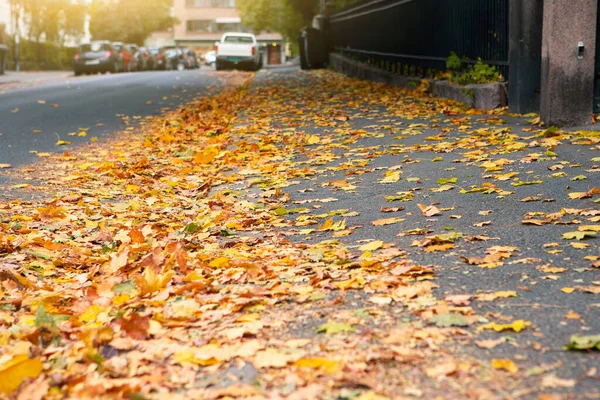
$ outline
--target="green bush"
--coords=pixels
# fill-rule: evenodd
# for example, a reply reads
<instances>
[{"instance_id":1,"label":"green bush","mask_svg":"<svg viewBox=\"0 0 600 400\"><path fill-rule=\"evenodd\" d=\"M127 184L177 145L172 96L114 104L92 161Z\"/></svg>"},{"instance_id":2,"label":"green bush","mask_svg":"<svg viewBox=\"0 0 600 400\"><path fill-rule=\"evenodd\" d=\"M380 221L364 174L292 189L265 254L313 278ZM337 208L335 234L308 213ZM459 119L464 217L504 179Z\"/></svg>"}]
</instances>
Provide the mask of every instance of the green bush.
<instances>
[{"instance_id":1,"label":"green bush","mask_svg":"<svg viewBox=\"0 0 600 400\"><path fill-rule=\"evenodd\" d=\"M21 70L52 70L71 69L74 56L76 52L76 47L62 47L48 43L36 43L32 41L22 39L19 48L20 53L19 56ZM9 48L8 63L9 69L15 69L15 53L16 49L13 37L8 37L7 44Z\"/></svg>"},{"instance_id":2,"label":"green bush","mask_svg":"<svg viewBox=\"0 0 600 400\"><path fill-rule=\"evenodd\" d=\"M479 58L476 64L463 67L463 62L453 51L446 61L446 65L450 72L449 80L454 83L461 85L476 84L481 84L494 82L498 82L500 79L500 75L496 67L485 64Z\"/></svg>"}]
</instances>

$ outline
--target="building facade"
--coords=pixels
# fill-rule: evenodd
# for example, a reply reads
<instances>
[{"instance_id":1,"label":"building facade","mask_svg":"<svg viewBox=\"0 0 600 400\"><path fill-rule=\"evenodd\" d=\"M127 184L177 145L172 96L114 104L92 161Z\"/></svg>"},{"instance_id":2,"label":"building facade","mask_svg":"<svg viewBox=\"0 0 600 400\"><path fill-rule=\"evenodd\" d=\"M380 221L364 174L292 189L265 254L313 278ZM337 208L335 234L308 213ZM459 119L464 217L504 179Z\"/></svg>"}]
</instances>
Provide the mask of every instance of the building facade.
<instances>
[{"instance_id":1,"label":"building facade","mask_svg":"<svg viewBox=\"0 0 600 400\"><path fill-rule=\"evenodd\" d=\"M152 47L158 47L168 45L174 45L192 48L201 53L214 49L214 43L220 39L224 32L250 32L243 26L234 0L174 0L173 13L178 22L167 32L154 32L145 44ZM265 46L264 59L264 64L282 64L285 60L285 45L283 37L279 34L264 33L257 36L258 41Z\"/></svg>"}]
</instances>

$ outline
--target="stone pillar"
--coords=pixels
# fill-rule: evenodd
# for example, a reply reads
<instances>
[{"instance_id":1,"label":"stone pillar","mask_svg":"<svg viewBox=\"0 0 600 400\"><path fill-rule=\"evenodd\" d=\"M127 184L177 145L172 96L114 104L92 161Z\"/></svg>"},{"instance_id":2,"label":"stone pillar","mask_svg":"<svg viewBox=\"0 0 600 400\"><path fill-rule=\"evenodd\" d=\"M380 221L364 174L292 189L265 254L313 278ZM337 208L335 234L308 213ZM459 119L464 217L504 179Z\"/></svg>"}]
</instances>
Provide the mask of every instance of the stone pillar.
<instances>
[{"instance_id":1,"label":"stone pillar","mask_svg":"<svg viewBox=\"0 0 600 400\"><path fill-rule=\"evenodd\" d=\"M543 0L510 0L509 7L509 112L514 113L525 114L539 111L540 103L541 69L542 33L543 11Z\"/></svg>"},{"instance_id":2,"label":"stone pillar","mask_svg":"<svg viewBox=\"0 0 600 400\"><path fill-rule=\"evenodd\" d=\"M542 120L546 125L571 126L588 124L592 122L594 83L597 14L598 8L598 0L545 0L543 23L542 60L541 113ZM578 58L578 42L583 42L584 50L582 59Z\"/></svg>"}]
</instances>

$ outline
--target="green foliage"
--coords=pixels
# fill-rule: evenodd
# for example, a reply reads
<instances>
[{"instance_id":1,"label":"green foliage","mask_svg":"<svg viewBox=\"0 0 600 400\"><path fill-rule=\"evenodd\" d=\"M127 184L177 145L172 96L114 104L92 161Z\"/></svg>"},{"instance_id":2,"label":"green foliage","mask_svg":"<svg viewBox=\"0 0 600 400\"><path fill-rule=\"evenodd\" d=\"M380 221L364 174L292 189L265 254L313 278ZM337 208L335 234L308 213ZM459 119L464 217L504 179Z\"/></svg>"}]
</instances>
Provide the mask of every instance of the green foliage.
<instances>
[{"instance_id":1,"label":"green foliage","mask_svg":"<svg viewBox=\"0 0 600 400\"><path fill-rule=\"evenodd\" d=\"M236 4L239 11L243 24L251 28L256 33L265 32L276 32L280 33L288 40L294 44L302 28L312 24L312 19L319 11L319 0L238 0ZM357 2L359 0L333 0L332 4L334 8L342 8Z\"/></svg>"},{"instance_id":2,"label":"green foliage","mask_svg":"<svg viewBox=\"0 0 600 400\"><path fill-rule=\"evenodd\" d=\"M494 82L498 82L500 79L500 75L496 67L485 64L479 59L476 64L463 67L463 63L457 55L453 51L446 61L446 65L449 70L451 70L449 80L454 83L461 85L476 84L481 84Z\"/></svg>"},{"instance_id":3,"label":"green foliage","mask_svg":"<svg viewBox=\"0 0 600 400\"><path fill-rule=\"evenodd\" d=\"M173 25L174 20L170 15L173 0L92 0L90 12L90 32L94 40L102 40L121 41L127 43L135 43L141 46L147 37L153 32L165 29Z\"/></svg>"},{"instance_id":4,"label":"green foliage","mask_svg":"<svg viewBox=\"0 0 600 400\"><path fill-rule=\"evenodd\" d=\"M55 44L61 46L69 39L77 39L83 36L84 32L86 13L86 0L9 0L9 3L12 21L22 24L25 29L25 37L37 43L42 41Z\"/></svg>"},{"instance_id":5,"label":"green foliage","mask_svg":"<svg viewBox=\"0 0 600 400\"><path fill-rule=\"evenodd\" d=\"M451 52L451 54L446 61L446 65L448 69L453 70L460 70L462 63L460 59L455 52Z\"/></svg>"},{"instance_id":6,"label":"green foliage","mask_svg":"<svg viewBox=\"0 0 600 400\"><path fill-rule=\"evenodd\" d=\"M74 49L63 47L67 41L80 39L84 33L87 5L87 1L83 0L9 0L10 19L17 26L19 31L24 33L20 45L20 56L21 68L26 70L33 69L62 69L71 66ZM15 38L6 36L5 39L10 50L8 60L9 65L14 66L15 60Z\"/></svg>"},{"instance_id":7,"label":"green foliage","mask_svg":"<svg viewBox=\"0 0 600 400\"><path fill-rule=\"evenodd\" d=\"M72 47L64 47L54 44L42 42L38 43L25 39L20 41L20 65L22 70L54 70L67 69L71 67L76 48ZM15 62L15 48L14 37L7 36L7 45L9 49L8 56L8 62L9 68L14 68Z\"/></svg>"},{"instance_id":8,"label":"green foliage","mask_svg":"<svg viewBox=\"0 0 600 400\"><path fill-rule=\"evenodd\" d=\"M302 28L310 23L310 15L315 11L308 13L302 12L292 6L291 1L287 0L238 0L236 4L240 14L243 24L249 27L255 33L259 33L264 31L280 33L290 41L295 42L298 35ZM315 6L317 2L311 1Z\"/></svg>"}]
</instances>

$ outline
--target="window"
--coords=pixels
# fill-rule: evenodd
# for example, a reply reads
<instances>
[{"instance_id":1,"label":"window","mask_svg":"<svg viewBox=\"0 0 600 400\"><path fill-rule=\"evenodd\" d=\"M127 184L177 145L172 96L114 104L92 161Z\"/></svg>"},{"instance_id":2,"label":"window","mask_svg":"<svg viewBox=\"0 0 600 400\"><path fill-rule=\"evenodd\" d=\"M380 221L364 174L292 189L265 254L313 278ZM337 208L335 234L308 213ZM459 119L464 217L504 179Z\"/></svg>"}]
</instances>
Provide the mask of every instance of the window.
<instances>
[{"instance_id":1,"label":"window","mask_svg":"<svg viewBox=\"0 0 600 400\"><path fill-rule=\"evenodd\" d=\"M214 20L188 20L187 23L187 32L204 33L211 33L216 32L216 24Z\"/></svg>"},{"instance_id":2,"label":"window","mask_svg":"<svg viewBox=\"0 0 600 400\"><path fill-rule=\"evenodd\" d=\"M253 41L252 37L246 36L235 36L229 35L224 38L224 42L227 43L253 43Z\"/></svg>"},{"instance_id":3,"label":"window","mask_svg":"<svg viewBox=\"0 0 600 400\"><path fill-rule=\"evenodd\" d=\"M230 22L217 22L214 20L189 20L186 22L187 32L194 33L214 33L237 32L245 32L248 30L240 24L242 23Z\"/></svg>"},{"instance_id":4,"label":"window","mask_svg":"<svg viewBox=\"0 0 600 400\"><path fill-rule=\"evenodd\" d=\"M104 43L92 42L91 44L87 44L83 45L80 46L80 51L83 52L93 52L106 51L110 50L110 46L109 45Z\"/></svg>"},{"instance_id":5,"label":"window","mask_svg":"<svg viewBox=\"0 0 600 400\"><path fill-rule=\"evenodd\" d=\"M206 8L210 7L221 8L235 8L235 0L187 0L186 4L188 8Z\"/></svg>"},{"instance_id":6,"label":"window","mask_svg":"<svg viewBox=\"0 0 600 400\"><path fill-rule=\"evenodd\" d=\"M242 31L242 28L240 23L218 23L216 24L217 28L217 32L238 32Z\"/></svg>"}]
</instances>

